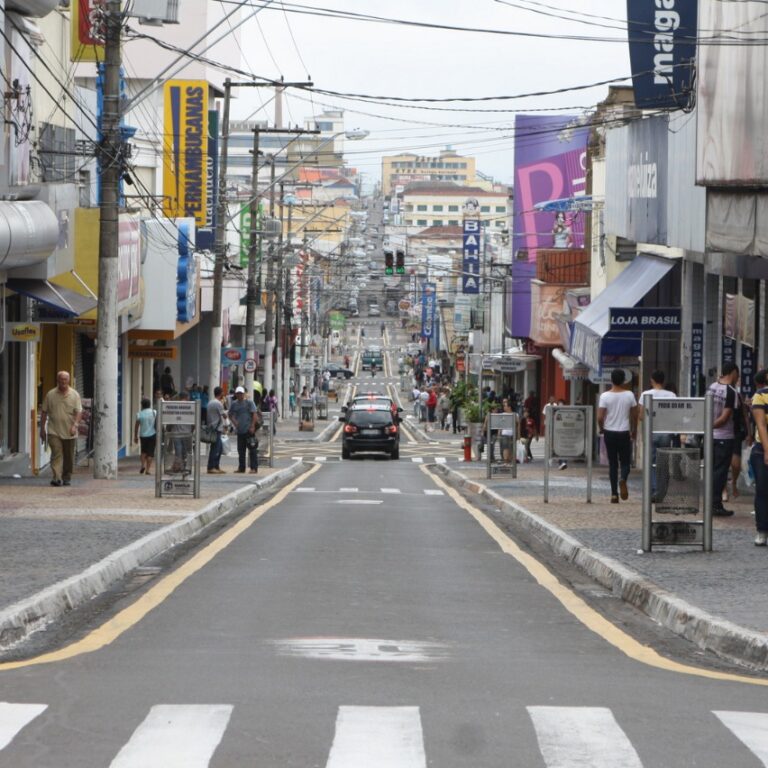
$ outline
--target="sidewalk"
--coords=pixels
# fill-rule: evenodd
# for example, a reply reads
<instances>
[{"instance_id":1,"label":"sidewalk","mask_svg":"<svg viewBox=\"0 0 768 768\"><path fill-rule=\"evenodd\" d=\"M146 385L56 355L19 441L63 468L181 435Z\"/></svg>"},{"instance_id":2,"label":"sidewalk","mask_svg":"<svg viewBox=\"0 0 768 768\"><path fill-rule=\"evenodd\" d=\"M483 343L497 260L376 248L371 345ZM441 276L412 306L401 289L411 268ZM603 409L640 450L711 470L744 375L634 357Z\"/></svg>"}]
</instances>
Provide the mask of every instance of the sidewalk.
<instances>
[{"instance_id":1,"label":"sidewalk","mask_svg":"<svg viewBox=\"0 0 768 768\"><path fill-rule=\"evenodd\" d=\"M498 507L501 519L527 531L649 616L700 646L734 662L768 671L768 594L759 586L765 584L768 567L768 550L754 546L753 495L744 494L725 505L736 512L732 518L714 518L712 553L686 547L656 547L649 554L641 551L641 472L633 470L629 482L629 500L611 505L606 466L593 467L592 504L586 504L586 467L572 464L564 471L551 468L549 503L543 503L543 458L539 457L533 463L518 465L518 477L498 476L487 480L485 463L475 462L450 466L438 465L437 470L451 482L483 495ZM654 515L654 519L681 519L671 516L665 517ZM534 455L543 451L542 440Z\"/></svg>"}]
</instances>

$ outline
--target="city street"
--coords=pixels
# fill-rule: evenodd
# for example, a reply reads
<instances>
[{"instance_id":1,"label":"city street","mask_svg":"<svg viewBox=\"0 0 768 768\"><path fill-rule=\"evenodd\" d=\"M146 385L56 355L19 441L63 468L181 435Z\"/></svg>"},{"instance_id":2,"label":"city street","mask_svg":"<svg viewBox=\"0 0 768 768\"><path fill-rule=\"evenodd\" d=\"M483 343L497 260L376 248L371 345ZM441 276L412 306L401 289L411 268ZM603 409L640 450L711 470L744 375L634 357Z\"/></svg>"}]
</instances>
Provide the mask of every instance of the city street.
<instances>
[{"instance_id":1,"label":"city street","mask_svg":"<svg viewBox=\"0 0 768 768\"><path fill-rule=\"evenodd\" d=\"M0 667L0 764L12 768L152 768L325 766L329 768L375 768L543 766L651 767L768 765L768 711L764 686L731 676L710 680L686 665L675 671L651 653L646 664L636 660L637 641L613 627L518 549L497 529L493 538L468 512L468 503L416 461L370 457L312 463L310 470L153 581L148 590L119 604L72 645L41 659ZM647 636L663 645L665 633L646 627ZM328 460L339 446L326 444ZM477 519L493 526L479 509Z\"/></svg>"}]
</instances>

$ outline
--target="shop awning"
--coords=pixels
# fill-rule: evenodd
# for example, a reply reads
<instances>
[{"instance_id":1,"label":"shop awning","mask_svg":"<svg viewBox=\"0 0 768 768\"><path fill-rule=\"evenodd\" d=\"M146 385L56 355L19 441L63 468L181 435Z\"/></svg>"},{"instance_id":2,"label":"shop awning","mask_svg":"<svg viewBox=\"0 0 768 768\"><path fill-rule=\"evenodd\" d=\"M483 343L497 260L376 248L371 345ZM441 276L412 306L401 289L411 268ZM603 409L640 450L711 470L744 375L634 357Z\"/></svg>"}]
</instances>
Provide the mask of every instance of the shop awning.
<instances>
[{"instance_id":1,"label":"shop awning","mask_svg":"<svg viewBox=\"0 0 768 768\"><path fill-rule=\"evenodd\" d=\"M586 365L562 350L553 347L552 352L553 358L558 362L562 369L563 373L564 380L585 380L589 378L590 368Z\"/></svg>"},{"instance_id":2,"label":"shop awning","mask_svg":"<svg viewBox=\"0 0 768 768\"><path fill-rule=\"evenodd\" d=\"M69 289L53 284L47 280L37 279L28 279L12 278L7 281L6 287L14 292L28 297L46 306L67 317L76 317L90 311L97 306L97 300L91 297L85 296Z\"/></svg>"},{"instance_id":3,"label":"shop awning","mask_svg":"<svg viewBox=\"0 0 768 768\"><path fill-rule=\"evenodd\" d=\"M645 296L675 266L676 261L640 253L625 270L597 296L574 321L570 349L572 355L596 371L601 371L603 354L617 356L639 354L640 335L631 336L625 333L615 337L610 334L610 308L634 308Z\"/></svg>"}]
</instances>

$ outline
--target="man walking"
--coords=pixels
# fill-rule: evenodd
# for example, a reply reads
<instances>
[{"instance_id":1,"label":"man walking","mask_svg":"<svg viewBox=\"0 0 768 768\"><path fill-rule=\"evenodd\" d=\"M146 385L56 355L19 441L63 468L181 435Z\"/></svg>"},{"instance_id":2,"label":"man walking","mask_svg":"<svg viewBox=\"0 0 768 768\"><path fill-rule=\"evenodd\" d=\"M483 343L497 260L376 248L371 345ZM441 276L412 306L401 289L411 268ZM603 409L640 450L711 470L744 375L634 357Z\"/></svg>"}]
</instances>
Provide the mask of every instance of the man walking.
<instances>
[{"instance_id":1,"label":"man walking","mask_svg":"<svg viewBox=\"0 0 768 768\"><path fill-rule=\"evenodd\" d=\"M73 469L77 434L82 412L81 398L77 391L70 387L70 374L66 371L59 371L57 375L57 387L50 390L43 399L40 432L42 441L46 439L46 426L48 443L51 453L52 486L70 486Z\"/></svg>"},{"instance_id":2,"label":"man walking","mask_svg":"<svg viewBox=\"0 0 768 768\"><path fill-rule=\"evenodd\" d=\"M222 400L223 390L220 386L214 387L214 398L209 401L206 411L206 423L210 429L216 429L216 440L209 444L209 449L207 465L207 474L222 474L226 472L220 468L220 462L223 450L222 437L226 423L226 412Z\"/></svg>"},{"instance_id":3,"label":"man walking","mask_svg":"<svg viewBox=\"0 0 768 768\"><path fill-rule=\"evenodd\" d=\"M257 430L261 423L260 412L253 400L245 399L245 389L239 385L235 391L235 399L230 406L229 415L231 422L235 428L237 436L238 466L236 473L245 473L246 450L248 454L250 473L255 474L258 470L258 441L256 437Z\"/></svg>"},{"instance_id":4,"label":"man walking","mask_svg":"<svg viewBox=\"0 0 768 768\"><path fill-rule=\"evenodd\" d=\"M709 390L713 395L713 504L712 515L724 517L734 515L733 510L724 509L722 502L722 495L727 483L728 473L732 460L734 440L734 412L741 407L740 397L733 386L739 378L739 369L735 364L728 362L723 365L719 379L710 386Z\"/></svg>"},{"instance_id":5,"label":"man walking","mask_svg":"<svg viewBox=\"0 0 768 768\"><path fill-rule=\"evenodd\" d=\"M612 388L600 394L597 419L599 432L603 434L609 463L609 478L611 486L611 503L619 503L619 494L624 501L628 498L627 482L630 471L632 440L636 437L637 404L634 394L623 386L625 378L623 369L614 369L611 374ZM619 464L621 472L619 480Z\"/></svg>"}]
</instances>

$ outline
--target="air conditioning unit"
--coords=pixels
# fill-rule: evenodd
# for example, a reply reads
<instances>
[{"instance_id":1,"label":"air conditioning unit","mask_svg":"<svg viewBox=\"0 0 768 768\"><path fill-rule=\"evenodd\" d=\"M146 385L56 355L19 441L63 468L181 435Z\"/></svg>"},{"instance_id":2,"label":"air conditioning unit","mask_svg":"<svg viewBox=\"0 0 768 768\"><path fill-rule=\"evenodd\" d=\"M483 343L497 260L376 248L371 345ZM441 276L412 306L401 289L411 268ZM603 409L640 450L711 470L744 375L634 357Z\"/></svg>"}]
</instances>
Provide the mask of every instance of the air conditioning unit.
<instances>
[{"instance_id":1,"label":"air conditioning unit","mask_svg":"<svg viewBox=\"0 0 768 768\"><path fill-rule=\"evenodd\" d=\"M179 0L134 0L127 13L128 16L138 18L140 23L149 25L158 26L163 24L178 23L179 9Z\"/></svg>"}]
</instances>

